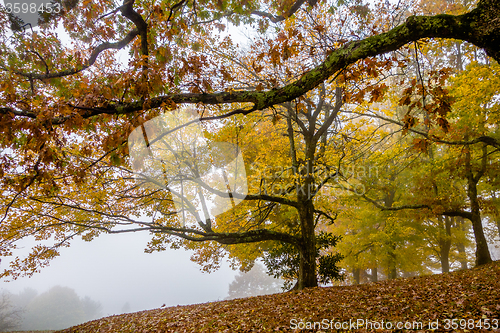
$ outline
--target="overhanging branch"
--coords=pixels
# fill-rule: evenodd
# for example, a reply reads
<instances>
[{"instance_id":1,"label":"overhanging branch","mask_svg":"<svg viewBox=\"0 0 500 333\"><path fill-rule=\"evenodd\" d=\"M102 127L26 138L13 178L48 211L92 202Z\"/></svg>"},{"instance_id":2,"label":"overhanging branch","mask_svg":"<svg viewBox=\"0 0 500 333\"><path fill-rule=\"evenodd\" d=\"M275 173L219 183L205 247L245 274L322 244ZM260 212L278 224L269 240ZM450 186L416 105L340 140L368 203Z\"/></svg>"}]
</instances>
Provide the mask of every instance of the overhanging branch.
<instances>
[{"instance_id":1,"label":"overhanging branch","mask_svg":"<svg viewBox=\"0 0 500 333\"><path fill-rule=\"evenodd\" d=\"M362 59L379 55L396 50L410 42L425 38L449 38L465 40L485 49L487 53L498 61L500 57L500 6L497 0L484 0L479 2L478 6L472 11L463 15L456 16L443 14L434 16L410 16L405 23L385 33L369 37L362 40L350 42L331 52L323 63L307 72L296 81L282 87L265 91L242 91L220 92L208 94L202 93L183 93L171 94L150 99L146 102L140 101L126 103L114 102L104 107L92 108L84 112L80 112L82 117L87 118L102 114L118 114L131 113L147 109L160 107L164 102L173 101L178 104L194 104L198 103L211 104L252 103L253 107L249 108L245 113L260 110L298 98L319 85L341 69ZM10 109L10 111L27 117L32 116L28 111ZM61 123L71 117L54 117L53 124Z\"/></svg>"},{"instance_id":2,"label":"overhanging branch","mask_svg":"<svg viewBox=\"0 0 500 333\"><path fill-rule=\"evenodd\" d=\"M411 210L421 209L425 209L432 210L432 207L426 204L407 205L403 205L394 207L387 207L378 203L378 201L370 198L364 194L360 195L367 201L371 203L376 207L383 211L395 211L406 210L413 209ZM446 210L435 214L437 215L454 216L460 216L466 218L470 220L473 215L469 212L458 210Z\"/></svg>"}]
</instances>

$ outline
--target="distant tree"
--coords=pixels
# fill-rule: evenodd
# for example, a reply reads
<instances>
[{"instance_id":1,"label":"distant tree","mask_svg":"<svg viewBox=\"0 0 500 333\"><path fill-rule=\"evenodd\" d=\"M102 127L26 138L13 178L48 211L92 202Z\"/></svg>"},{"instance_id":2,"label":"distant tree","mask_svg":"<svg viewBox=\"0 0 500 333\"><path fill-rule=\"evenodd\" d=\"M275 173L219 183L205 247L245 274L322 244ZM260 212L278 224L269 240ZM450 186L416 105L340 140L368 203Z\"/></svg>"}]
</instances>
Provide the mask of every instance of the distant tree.
<instances>
[{"instance_id":1,"label":"distant tree","mask_svg":"<svg viewBox=\"0 0 500 333\"><path fill-rule=\"evenodd\" d=\"M275 278L266 274L264 267L260 264L255 264L249 272L240 272L229 286L229 291L226 299L242 298L247 297L277 293L282 292L283 281Z\"/></svg>"},{"instance_id":2,"label":"distant tree","mask_svg":"<svg viewBox=\"0 0 500 333\"><path fill-rule=\"evenodd\" d=\"M84 314L83 307L78 296L74 290L68 287L56 286L34 298L26 307L26 314L23 323L23 329L27 330L32 329L42 330L43 329L62 329L84 321Z\"/></svg>"},{"instance_id":3,"label":"distant tree","mask_svg":"<svg viewBox=\"0 0 500 333\"><path fill-rule=\"evenodd\" d=\"M33 290L26 290L17 296L18 302L20 304L27 299L29 300L25 305L25 313L23 317L21 328L25 330L60 329L66 328L86 321L98 318L101 314L101 303L92 300L87 296L81 299L74 290L68 287L56 286L47 291L35 297L26 297L33 295Z\"/></svg>"},{"instance_id":4,"label":"distant tree","mask_svg":"<svg viewBox=\"0 0 500 333\"><path fill-rule=\"evenodd\" d=\"M17 294L12 294L11 293L10 298L14 306L23 309L38 295L38 293L35 289L31 288L26 288L21 292Z\"/></svg>"},{"instance_id":5,"label":"distant tree","mask_svg":"<svg viewBox=\"0 0 500 333\"><path fill-rule=\"evenodd\" d=\"M85 296L81 301L84 313L85 322L86 321L96 319L102 316L102 307L100 302L92 300L89 296Z\"/></svg>"},{"instance_id":6,"label":"distant tree","mask_svg":"<svg viewBox=\"0 0 500 333\"><path fill-rule=\"evenodd\" d=\"M18 328L20 324L21 316L22 311L14 306L10 298L10 294L3 292L0 297L0 332L6 332Z\"/></svg>"},{"instance_id":7,"label":"distant tree","mask_svg":"<svg viewBox=\"0 0 500 333\"><path fill-rule=\"evenodd\" d=\"M121 311L121 313L127 313L131 311L131 307L129 302L128 301L122 306Z\"/></svg>"}]
</instances>

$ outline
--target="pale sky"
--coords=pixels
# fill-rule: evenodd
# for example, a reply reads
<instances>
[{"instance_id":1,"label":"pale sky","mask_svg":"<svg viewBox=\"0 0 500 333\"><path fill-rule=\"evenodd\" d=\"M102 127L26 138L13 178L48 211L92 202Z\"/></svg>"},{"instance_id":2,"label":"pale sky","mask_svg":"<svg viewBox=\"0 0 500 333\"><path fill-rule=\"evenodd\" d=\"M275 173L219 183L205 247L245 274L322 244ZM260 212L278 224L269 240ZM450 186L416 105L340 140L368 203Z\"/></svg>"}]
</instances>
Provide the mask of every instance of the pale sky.
<instances>
[{"instance_id":1,"label":"pale sky","mask_svg":"<svg viewBox=\"0 0 500 333\"><path fill-rule=\"evenodd\" d=\"M103 235L91 242L85 242L79 239L74 241L72 247L61 249L61 255L39 273L30 278L21 278L12 282L0 282L0 291L7 290L13 293L17 293L28 287L36 289L39 294L57 285L73 288L80 297L88 296L94 300L102 303L104 316L118 313L126 302L130 302L131 312L160 307L162 303L171 306L221 300L227 296L229 284L237 273L225 263L217 272L209 274L200 271L200 266L190 260L190 252L170 249L164 252L148 254L143 251L150 236L146 233ZM2 264L6 264L5 257Z\"/></svg>"}]
</instances>

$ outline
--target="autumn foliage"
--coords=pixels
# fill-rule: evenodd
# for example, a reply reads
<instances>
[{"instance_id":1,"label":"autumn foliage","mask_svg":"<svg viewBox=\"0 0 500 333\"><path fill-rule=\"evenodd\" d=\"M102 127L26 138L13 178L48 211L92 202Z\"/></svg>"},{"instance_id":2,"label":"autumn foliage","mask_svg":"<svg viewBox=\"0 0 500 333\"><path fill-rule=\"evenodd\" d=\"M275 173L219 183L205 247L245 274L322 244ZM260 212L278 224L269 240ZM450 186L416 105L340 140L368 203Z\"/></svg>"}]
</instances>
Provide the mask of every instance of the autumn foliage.
<instances>
[{"instance_id":1,"label":"autumn foliage","mask_svg":"<svg viewBox=\"0 0 500 333\"><path fill-rule=\"evenodd\" d=\"M6 7L0 9L0 256L11 260L0 276L13 279L37 273L77 237L91 241L103 233L146 232L152 234L146 252L183 247L193 251L193 258L208 271L216 269L227 254L235 268L249 269L256 260L272 253L282 267L286 257L294 257L290 277L297 290L344 277L351 283L427 273L434 269L449 270L492 262L488 242L500 232L499 170L498 61L500 57L499 1L495 0L431 4L426 1L366 4L356 1L246 1L234 0L170 1L85 1L69 4L62 14L48 18L38 27L19 31ZM168 115L180 118L180 112L192 112L204 127L201 136L240 150L250 191L243 193L224 192L231 185L226 176L216 187L201 181L191 188L200 201L188 200L182 188L179 194L186 206L177 206L172 196L176 188L150 186L150 180L137 176L128 139L131 133L144 134L149 124ZM249 39L239 42L227 33L227 26L250 29ZM234 208L219 214L209 211L227 194ZM36 242L27 256L18 256L18 242L33 237ZM202 160L205 171L223 163L213 155ZM188 226L180 216L196 213L202 205L203 211ZM198 165L183 161L184 167L199 175ZM158 163L156 176L166 176L166 164ZM144 143L144 157L155 147ZM326 247L321 244L322 235L331 240ZM204 195L214 200L208 205Z\"/></svg>"}]
</instances>

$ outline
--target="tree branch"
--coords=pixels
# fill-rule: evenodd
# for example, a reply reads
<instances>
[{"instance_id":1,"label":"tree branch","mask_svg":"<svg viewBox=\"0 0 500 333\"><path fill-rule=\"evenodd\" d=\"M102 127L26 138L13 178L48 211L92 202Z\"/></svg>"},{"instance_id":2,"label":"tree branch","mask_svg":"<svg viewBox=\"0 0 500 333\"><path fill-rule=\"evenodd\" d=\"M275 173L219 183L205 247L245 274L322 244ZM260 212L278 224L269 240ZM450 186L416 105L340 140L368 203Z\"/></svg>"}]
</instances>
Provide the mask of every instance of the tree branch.
<instances>
[{"instance_id":1,"label":"tree branch","mask_svg":"<svg viewBox=\"0 0 500 333\"><path fill-rule=\"evenodd\" d=\"M141 54L146 57L149 55L148 46L147 36L148 32L148 26L144 19L138 12L133 9L133 5L136 0L124 0L124 2L120 9L123 16L127 18L134 23L136 27L141 38ZM147 69L147 65L146 62L143 66L143 69ZM147 61L147 58L144 60Z\"/></svg>"},{"instance_id":2,"label":"tree branch","mask_svg":"<svg viewBox=\"0 0 500 333\"><path fill-rule=\"evenodd\" d=\"M449 38L465 40L485 49L486 53L499 61L500 57L500 23L498 18L500 14L500 4L493 0L482 0L474 10L463 15L456 16L443 14L434 16L410 16L405 23L385 33L369 37L362 40L350 42L331 52L323 63L307 72L299 79L287 85L266 91L242 91L220 92L208 94L204 93L181 93L165 95L148 100L146 109L160 107L163 102L172 101L178 104L194 104L198 103L211 104L246 103L253 103L253 108L240 113L246 114L256 110L260 110L295 99L316 87L343 68L361 59L379 55L396 50L410 42L425 38ZM136 101L127 103L115 102L103 107L89 109L80 116L86 118L105 113L110 114L124 114L143 110L145 101ZM58 117L53 119L54 124L61 123L68 119L69 117ZM21 112L28 116L28 112Z\"/></svg>"},{"instance_id":3,"label":"tree branch","mask_svg":"<svg viewBox=\"0 0 500 333\"><path fill-rule=\"evenodd\" d=\"M426 204L410 205L405 205L394 207L387 207L378 203L377 201L368 197L364 194L360 195L367 201L371 203L376 207L383 211L396 211L410 209L427 209L432 210L431 206ZM452 216L460 216L466 218L470 220L472 215L470 212L455 210L450 210L437 213L435 213L439 215Z\"/></svg>"},{"instance_id":4,"label":"tree branch","mask_svg":"<svg viewBox=\"0 0 500 333\"><path fill-rule=\"evenodd\" d=\"M32 79L36 79L40 80L54 78L58 78L73 75L83 71L92 66L95 62L100 54L104 51L110 49L121 49L129 44L139 33L137 29L133 29L120 41L111 43L107 42L101 44L94 49L90 55L88 60L86 60L83 66L79 68L69 69L57 72L40 74L36 73L28 73L20 71L3 68L3 69L24 77ZM15 111L11 110L13 112Z\"/></svg>"},{"instance_id":5,"label":"tree branch","mask_svg":"<svg viewBox=\"0 0 500 333\"><path fill-rule=\"evenodd\" d=\"M481 136L477 138L471 140L459 141L450 141L441 139L435 136L429 135L425 132L414 128L408 128L408 130L414 133L421 135L427 139L434 142L439 143L451 145L470 145L479 143L483 143L490 146L500 149L500 141L492 137L488 136ZM351 113L363 116L377 118L403 127L406 125L399 121L386 117L374 113L372 114L368 114L356 112L348 111L344 111L347 113Z\"/></svg>"},{"instance_id":6,"label":"tree branch","mask_svg":"<svg viewBox=\"0 0 500 333\"><path fill-rule=\"evenodd\" d=\"M217 232L210 233L194 232L195 230L187 228L180 228L157 226L153 232L157 232L166 233L171 235L180 237L187 240L198 242L211 241L215 241L222 244L236 244L257 242L271 240L280 241L295 245L300 245L300 239L291 235L273 231L266 229L258 229L240 233L236 232L221 233ZM198 236L188 235L192 233L198 234Z\"/></svg>"},{"instance_id":7,"label":"tree branch","mask_svg":"<svg viewBox=\"0 0 500 333\"><path fill-rule=\"evenodd\" d=\"M293 15L306 1L307 0L297 0L292 6L285 14L277 16L271 14L266 12L256 10L251 12L252 15L260 16L266 18L268 18L271 22L276 23L278 23ZM315 1L308 1L312 7L315 3L317 2Z\"/></svg>"}]
</instances>

